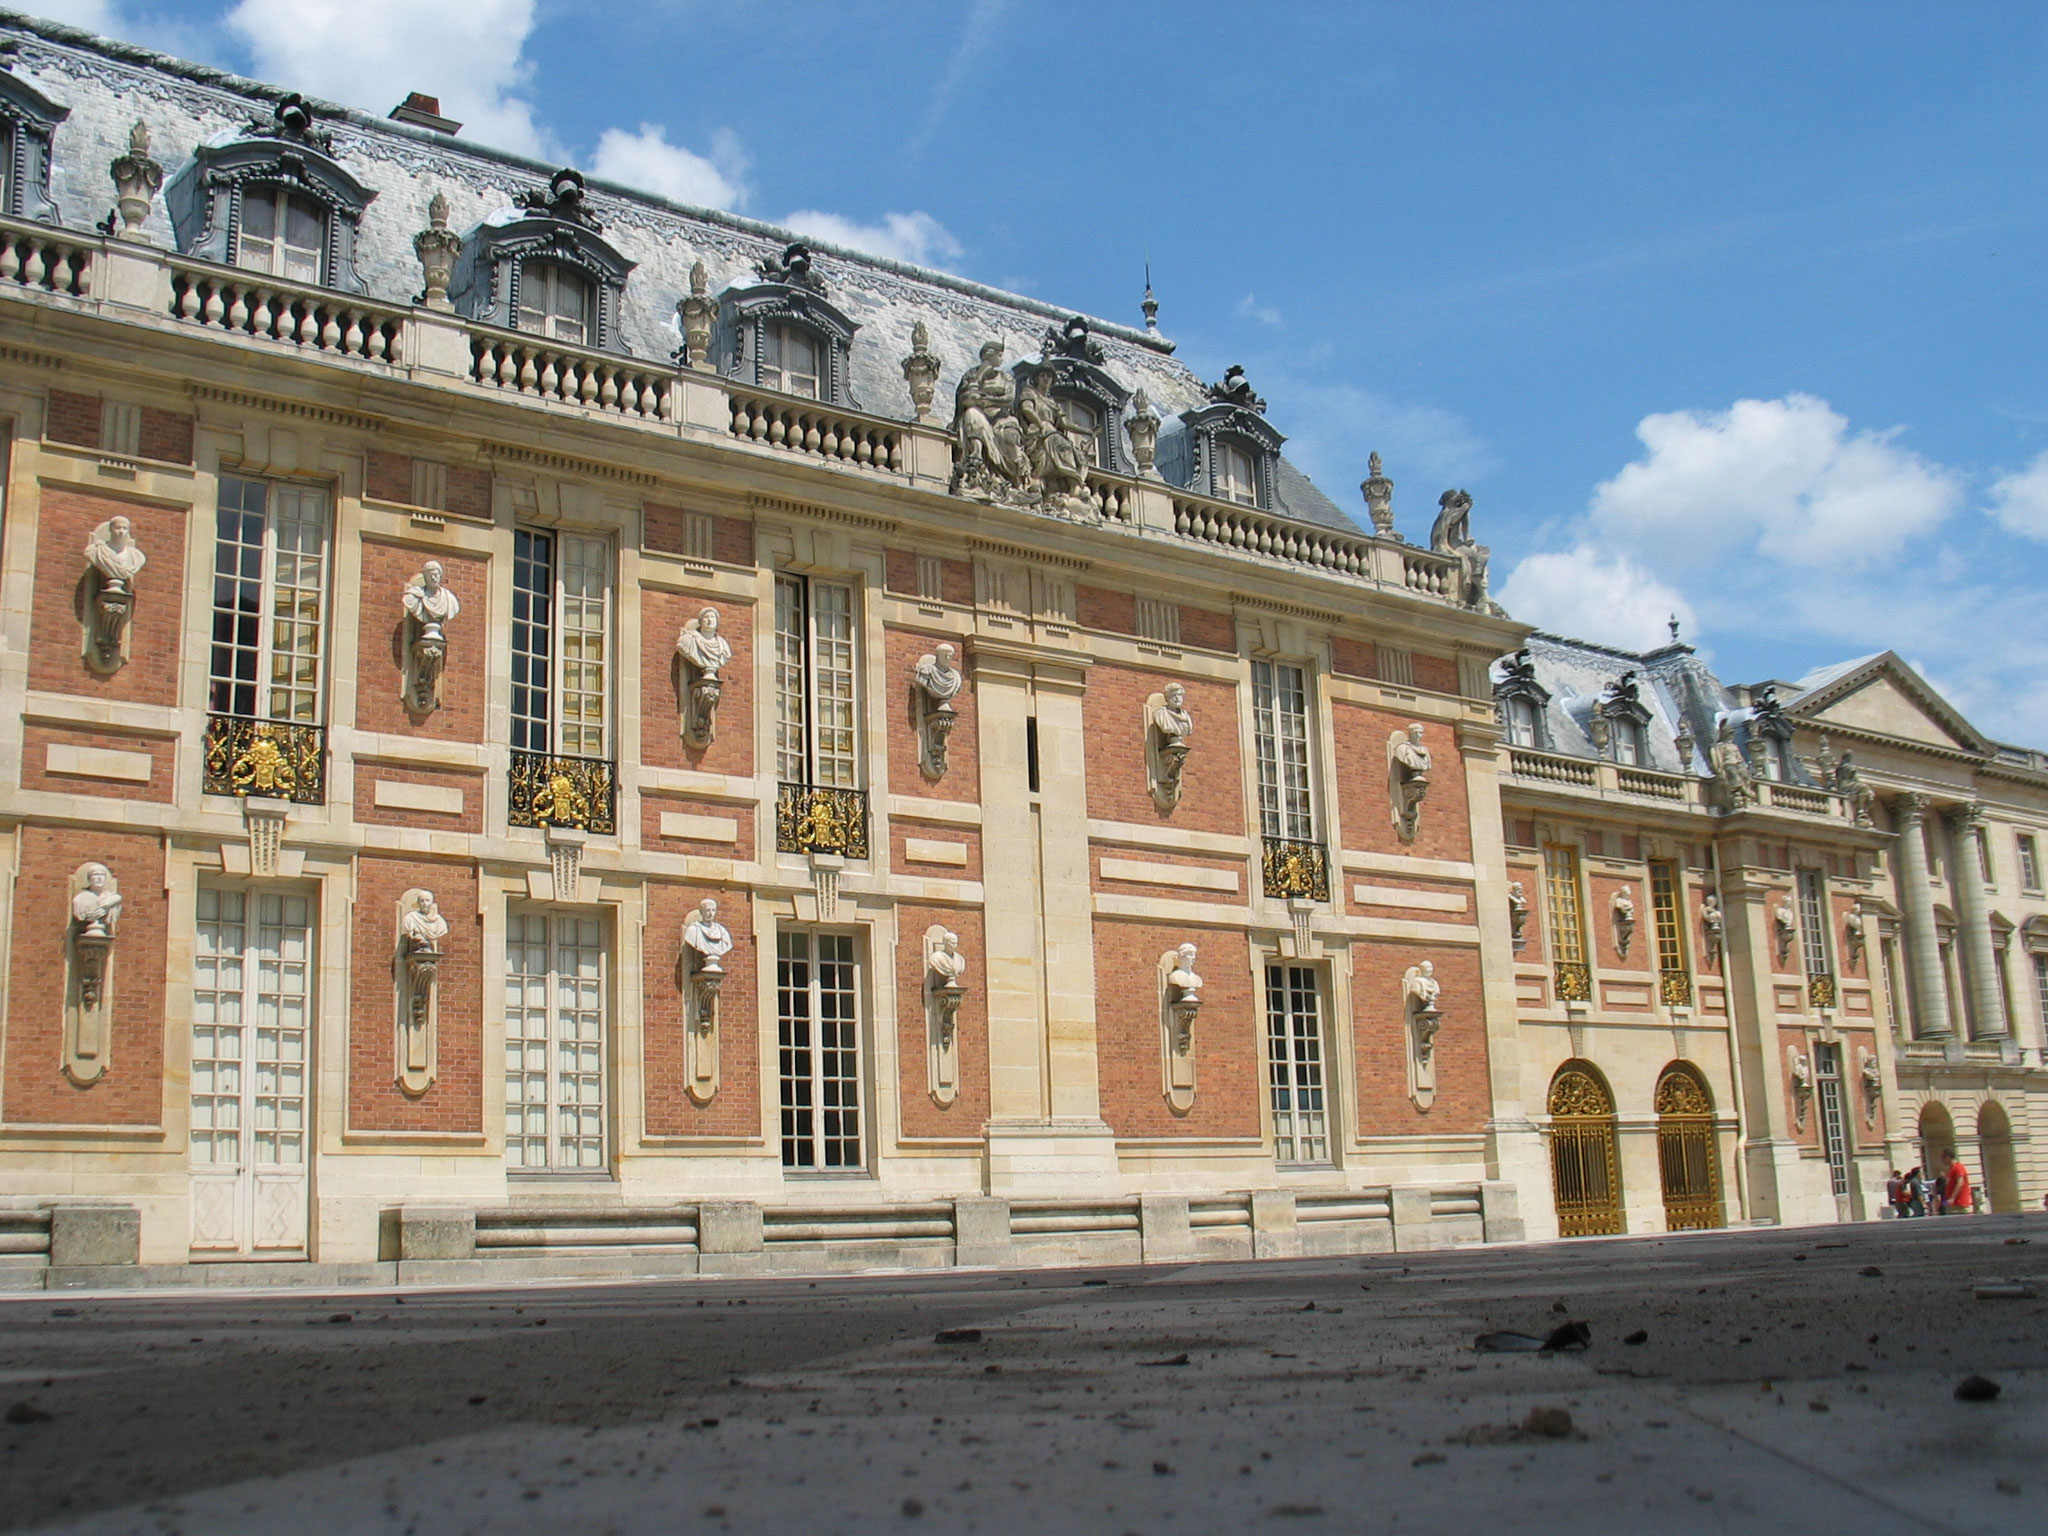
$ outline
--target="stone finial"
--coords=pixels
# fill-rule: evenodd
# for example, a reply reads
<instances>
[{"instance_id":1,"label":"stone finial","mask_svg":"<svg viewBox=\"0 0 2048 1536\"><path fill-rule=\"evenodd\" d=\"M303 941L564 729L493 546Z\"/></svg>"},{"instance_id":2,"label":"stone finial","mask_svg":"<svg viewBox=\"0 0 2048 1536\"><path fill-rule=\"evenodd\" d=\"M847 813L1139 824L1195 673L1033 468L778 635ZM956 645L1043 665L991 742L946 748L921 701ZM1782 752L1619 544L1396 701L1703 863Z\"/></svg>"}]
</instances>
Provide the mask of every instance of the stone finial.
<instances>
[{"instance_id":1,"label":"stone finial","mask_svg":"<svg viewBox=\"0 0 2048 1536\"><path fill-rule=\"evenodd\" d=\"M1158 318L1159 305L1154 294L1149 275L1149 264L1147 262L1144 295L1140 305L1144 320L1144 325L1147 333L1155 336L1159 333Z\"/></svg>"},{"instance_id":2,"label":"stone finial","mask_svg":"<svg viewBox=\"0 0 2048 1536\"><path fill-rule=\"evenodd\" d=\"M938 419L933 407L941 361L930 349L928 328L921 319L913 325L911 352L902 361L902 370L911 394L916 420L925 423L936 423Z\"/></svg>"},{"instance_id":3,"label":"stone finial","mask_svg":"<svg viewBox=\"0 0 2048 1536\"><path fill-rule=\"evenodd\" d=\"M1365 500L1375 536L1396 538L1392 505L1395 483L1383 475L1381 456L1375 451L1369 455L1368 478L1361 483L1361 491Z\"/></svg>"},{"instance_id":4,"label":"stone finial","mask_svg":"<svg viewBox=\"0 0 2048 1536\"><path fill-rule=\"evenodd\" d=\"M701 258L692 264L690 275L690 292L678 305L678 314L684 338L684 349L677 361L699 372L712 372L711 342L717 307L710 297L708 272Z\"/></svg>"},{"instance_id":5,"label":"stone finial","mask_svg":"<svg viewBox=\"0 0 2048 1536\"><path fill-rule=\"evenodd\" d=\"M151 136L146 122L138 119L131 128L128 152L110 162L110 174L117 191L118 238L145 243L148 238L142 231L154 197L164 184L164 167L150 155Z\"/></svg>"},{"instance_id":6,"label":"stone finial","mask_svg":"<svg viewBox=\"0 0 2048 1536\"><path fill-rule=\"evenodd\" d=\"M423 273L423 292L418 302L431 310L446 311L452 308L448 295L455 260L461 249L461 240L449 227L449 206L444 194L436 192L430 202L428 212L428 227L415 234L413 245Z\"/></svg>"},{"instance_id":7,"label":"stone finial","mask_svg":"<svg viewBox=\"0 0 2048 1536\"><path fill-rule=\"evenodd\" d=\"M1135 464L1141 478L1159 479L1156 463L1157 441L1161 423L1158 415L1151 407L1143 386L1136 390L1131 403L1131 414L1125 424Z\"/></svg>"}]
</instances>

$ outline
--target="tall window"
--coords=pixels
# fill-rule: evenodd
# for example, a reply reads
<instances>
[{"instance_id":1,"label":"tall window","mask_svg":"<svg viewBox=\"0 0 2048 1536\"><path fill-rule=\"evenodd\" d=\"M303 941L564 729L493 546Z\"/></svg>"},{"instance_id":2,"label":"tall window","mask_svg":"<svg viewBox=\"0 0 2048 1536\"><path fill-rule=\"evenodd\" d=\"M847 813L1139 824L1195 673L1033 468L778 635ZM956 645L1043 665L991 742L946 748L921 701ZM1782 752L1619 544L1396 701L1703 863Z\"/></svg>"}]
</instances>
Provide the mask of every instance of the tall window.
<instances>
[{"instance_id":1,"label":"tall window","mask_svg":"<svg viewBox=\"0 0 2048 1536\"><path fill-rule=\"evenodd\" d=\"M1262 836L1308 842L1316 837L1310 783L1305 670L1298 666L1257 661L1252 663L1254 730Z\"/></svg>"},{"instance_id":2,"label":"tall window","mask_svg":"<svg viewBox=\"0 0 2048 1536\"><path fill-rule=\"evenodd\" d=\"M857 788L854 603L851 587L792 575L779 575L776 580L776 743L778 779L787 783L846 788Z\"/></svg>"},{"instance_id":3,"label":"tall window","mask_svg":"<svg viewBox=\"0 0 2048 1536\"><path fill-rule=\"evenodd\" d=\"M605 1123L606 961L602 922L598 917L546 912L514 912L508 916L506 946L506 1157L510 1167L535 1170L596 1172L607 1168Z\"/></svg>"},{"instance_id":4,"label":"tall window","mask_svg":"<svg viewBox=\"0 0 2048 1536\"><path fill-rule=\"evenodd\" d=\"M1535 700L1522 696L1510 696L1506 701L1506 720L1510 744L1517 747L1540 748L1541 742L1539 709Z\"/></svg>"},{"instance_id":5,"label":"tall window","mask_svg":"<svg viewBox=\"0 0 2048 1536\"><path fill-rule=\"evenodd\" d=\"M518 528L515 532L512 643L512 745L515 750L595 758L607 757L610 546L600 538Z\"/></svg>"},{"instance_id":6,"label":"tall window","mask_svg":"<svg viewBox=\"0 0 2048 1536\"><path fill-rule=\"evenodd\" d=\"M1662 998L1667 1005L1680 1006L1689 1003L1691 992L1680 903L1680 886L1676 867L1672 862L1650 862L1648 868Z\"/></svg>"},{"instance_id":7,"label":"tall window","mask_svg":"<svg viewBox=\"0 0 2048 1536\"><path fill-rule=\"evenodd\" d=\"M1576 849L1566 845L1552 844L1545 847L1546 882L1549 896L1553 958L1557 963L1583 965L1586 960L1586 944L1579 887L1579 857Z\"/></svg>"},{"instance_id":8,"label":"tall window","mask_svg":"<svg viewBox=\"0 0 2048 1536\"><path fill-rule=\"evenodd\" d=\"M1284 1164L1328 1164L1330 1154L1321 1047L1318 976L1314 967L1273 964L1266 969L1269 1080L1277 1162Z\"/></svg>"},{"instance_id":9,"label":"tall window","mask_svg":"<svg viewBox=\"0 0 2048 1536\"><path fill-rule=\"evenodd\" d=\"M1610 725L1615 762L1624 765L1640 765L1645 761L1646 753L1643 725L1632 719L1620 718L1612 721Z\"/></svg>"},{"instance_id":10,"label":"tall window","mask_svg":"<svg viewBox=\"0 0 2048 1536\"><path fill-rule=\"evenodd\" d=\"M1819 870L1800 870L1797 874L1797 891L1799 907L1800 934L1805 973L1810 977L1832 975L1824 878Z\"/></svg>"},{"instance_id":11,"label":"tall window","mask_svg":"<svg viewBox=\"0 0 2048 1536\"><path fill-rule=\"evenodd\" d=\"M313 724L320 720L323 677L324 597L328 547L328 503L324 490L306 485L223 476L219 488L208 710L216 714Z\"/></svg>"},{"instance_id":12,"label":"tall window","mask_svg":"<svg viewBox=\"0 0 2048 1536\"><path fill-rule=\"evenodd\" d=\"M516 328L575 346L588 344L594 320L593 288L587 279L571 270L551 262L527 261L520 264L518 283L519 297Z\"/></svg>"},{"instance_id":13,"label":"tall window","mask_svg":"<svg viewBox=\"0 0 2048 1536\"><path fill-rule=\"evenodd\" d=\"M2048 1040L2048 953L2036 953L2031 957L2037 1004L2044 1037Z\"/></svg>"},{"instance_id":14,"label":"tall window","mask_svg":"<svg viewBox=\"0 0 2048 1536\"><path fill-rule=\"evenodd\" d=\"M2028 891L2037 891L2041 889L2039 859L2036 840L2032 835L2022 834L2017 839L2017 853L2022 886Z\"/></svg>"},{"instance_id":15,"label":"tall window","mask_svg":"<svg viewBox=\"0 0 2048 1536\"><path fill-rule=\"evenodd\" d=\"M777 995L782 1165L787 1169L852 1170L861 1168L858 978L852 935L785 930L777 938Z\"/></svg>"},{"instance_id":16,"label":"tall window","mask_svg":"<svg viewBox=\"0 0 2048 1536\"><path fill-rule=\"evenodd\" d=\"M240 224L237 231L236 264L247 269L317 286L322 280L322 261L327 229L327 214L320 204L281 187L249 186L242 191Z\"/></svg>"},{"instance_id":17,"label":"tall window","mask_svg":"<svg viewBox=\"0 0 2048 1536\"><path fill-rule=\"evenodd\" d=\"M821 348L814 337L792 326L770 325L763 328L758 373L758 380L763 387L813 399L820 398L821 366Z\"/></svg>"},{"instance_id":18,"label":"tall window","mask_svg":"<svg viewBox=\"0 0 2048 1536\"><path fill-rule=\"evenodd\" d=\"M1888 933L1883 940L1882 957L1886 998L1895 1033L1907 1039L1918 1034L1909 1010L1909 1003L1899 982L1900 962L1897 940Z\"/></svg>"},{"instance_id":19,"label":"tall window","mask_svg":"<svg viewBox=\"0 0 2048 1536\"><path fill-rule=\"evenodd\" d=\"M1813 1050L1822 1146L1829 1169L1833 1194L1840 1198L1849 1192L1849 1150L1841 1067L1841 1049L1838 1045L1815 1041Z\"/></svg>"},{"instance_id":20,"label":"tall window","mask_svg":"<svg viewBox=\"0 0 2048 1536\"><path fill-rule=\"evenodd\" d=\"M1216 441L1215 446L1215 493L1217 497L1249 506L1255 506L1258 500L1255 464L1251 456L1242 449L1228 442Z\"/></svg>"}]
</instances>

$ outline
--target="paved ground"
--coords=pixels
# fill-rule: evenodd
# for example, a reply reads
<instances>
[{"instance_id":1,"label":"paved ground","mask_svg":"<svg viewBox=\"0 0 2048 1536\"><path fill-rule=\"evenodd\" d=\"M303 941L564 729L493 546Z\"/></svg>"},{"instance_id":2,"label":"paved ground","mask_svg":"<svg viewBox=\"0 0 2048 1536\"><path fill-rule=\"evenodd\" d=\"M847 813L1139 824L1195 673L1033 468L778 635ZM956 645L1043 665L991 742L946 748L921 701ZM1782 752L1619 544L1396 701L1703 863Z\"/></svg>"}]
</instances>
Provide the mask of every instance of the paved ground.
<instances>
[{"instance_id":1,"label":"paved ground","mask_svg":"<svg viewBox=\"0 0 2048 1536\"><path fill-rule=\"evenodd\" d=\"M2015 1217L1616 1240L1444 1254L1143 1269L316 1295L170 1295L0 1300L0 1525L101 1533L507 1533L934 1532L1545 1531L2032 1532L2048 1529L2048 1218ZM1542 1333L1569 1319L1590 1324L1590 1349L1557 1355L1479 1353L1474 1336L1500 1327ZM1572 1428L1559 1438L1520 1430L1534 1408L1565 1409ZM1992 1403L1957 1402L1955 1384L1977 1372L2003 1387ZM1976 1299L1981 1282L2022 1282L2033 1298ZM979 1329L974 1341L936 1343L939 1329Z\"/></svg>"}]
</instances>

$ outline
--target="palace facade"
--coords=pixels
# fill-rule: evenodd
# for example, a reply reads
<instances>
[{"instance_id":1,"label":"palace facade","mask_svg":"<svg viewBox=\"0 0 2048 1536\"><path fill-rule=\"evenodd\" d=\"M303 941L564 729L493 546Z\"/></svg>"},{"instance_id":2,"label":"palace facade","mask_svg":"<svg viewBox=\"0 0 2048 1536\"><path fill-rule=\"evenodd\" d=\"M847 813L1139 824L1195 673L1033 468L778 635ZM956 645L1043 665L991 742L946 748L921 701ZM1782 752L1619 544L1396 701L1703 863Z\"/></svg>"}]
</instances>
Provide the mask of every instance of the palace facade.
<instances>
[{"instance_id":1,"label":"palace facade","mask_svg":"<svg viewBox=\"0 0 2048 1536\"><path fill-rule=\"evenodd\" d=\"M0 1283L257 1273L418 1279L1341 1253L1587 1233L1874 1217L1888 1168L1960 1146L2001 1210L2041 1198L2048 905L2036 878L2048 807L2043 760L1984 740L1890 656L1796 685L1724 686L1680 643L1641 657L1530 633L1491 603L1469 496L1447 491L1407 539L1375 456L1358 523L1301 475L1249 380L1197 378L1155 325L1122 327L473 146L422 97L381 120L49 25L0 25L0 414L10 427L0 550L0 988Z\"/></svg>"}]
</instances>

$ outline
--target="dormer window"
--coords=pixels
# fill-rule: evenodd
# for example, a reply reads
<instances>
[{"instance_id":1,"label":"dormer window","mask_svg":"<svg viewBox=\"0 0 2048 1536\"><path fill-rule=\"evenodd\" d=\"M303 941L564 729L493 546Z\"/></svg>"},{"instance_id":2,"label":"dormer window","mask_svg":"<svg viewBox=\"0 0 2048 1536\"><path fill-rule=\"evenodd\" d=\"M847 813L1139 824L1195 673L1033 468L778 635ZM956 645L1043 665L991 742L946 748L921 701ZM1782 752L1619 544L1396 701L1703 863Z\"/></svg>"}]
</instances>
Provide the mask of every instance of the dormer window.
<instances>
[{"instance_id":1,"label":"dormer window","mask_svg":"<svg viewBox=\"0 0 2048 1536\"><path fill-rule=\"evenodd\" d=\"M1642 701L1636 672L1628 670L1604 689L1595 704L1590 729L1596 746L1609 753L1615 763L1630 766L1645 766L1649 760L1647 728L1652 716Z\"/></svg>"},{"instance_id":2,"label":"dormer window","mask_svg":"<svg viewBox=\"0 0 2048 1536\"><path fill-rule=\"evenodd\" d=\"M812 399L819 399L822 376L821 349L815 337L789 324L771 324L763 326L758 378L762 387Z\"/></svg>"},{"instance_id":3,"label":"dormer window","mask_svg":"<svg viewBox=\"0 0 2048 1536\"><path fill-rule=\"evenodd\" d=\"M828 300L824 278L814 267L812 253L803 242L794 242L777 258L764 259L755 267L763 281L749 287L727 290L719 299L718 337L713 344L714 355L724 355L728 374L744 384L840 406L860 408L850 389L850 344L858 325Z\"/></svg>"},{"instance_id":4,"label":"dormer window","mask_svg":"<svg viewBox=\"0 0 2048 1536\"><path fill-rule=\"evenodd\" d=\"M1506 722L1510 744L1514 746L1535 749L1541 746L1540 711L1534 700L1526 697L1511 697L1505 701Z\"/></svg>"},{"instance_id":5,"label":"dormer window","mask_svg":"<svg viewBox=\"0 0 2048 1536\"><path fill-rule=\"evenodd\" d=\"M0 68L0 215L52 224L60 221L59 209L49 196L52 139L55 127L69 116L69 109L48 100L22 80Z\"/></svg>"},{"instance_id":6,"label":"dormer window","mask_svg":"<svg viewBox=\"0 0 2048 1536\"><path fill-rule=\"evenodd\" d=\"M1537 680L1535 664L1526 648L1501 662L1502 674L1494 689L1497 704L1511 746L1542 750L1549 745L1543 716L1551 695Z\"/></svg>"},{"instance_id":7,"label":"dormer window","mask_svg":"<svg viewBox=\"0 0 2048 1536\"><path fill-rule=\"evenodd\" d=\"M1635 720L1622 718L1611 722L1614 761L1620 765L1639 766L1647 760L1643 726Z\"/></svg>"},{"instance_id":8,"label":"dormer window","mask_svg":"<svg viewBox=\"0 0 2048 1536\"><path fill-rule=\"evenodd\" d=\"M522 264L518 282L519 294L518 329L573 345L588 345L594 306L591 284L579 274L551 262L528 261Z\"/></svg>"},{"instance_id":9,"label":"dormer window","mask_svg":"<svg viewBox=\"0 0 2048 1536\"><path fill-rule=\"evenodd\" d=\"M241 215L234 265L290 280L317 285L322 281L322 262L326 241L326 212L319 204L282 186L253 186L243 189Z\"/></svg>"},{"instance_id":10,"label":"dormer window","mask_svg":"<svg viewBox=\"0 0 2048 1536\"><path fill-rule=\"evenodd\" d=\"M1218 498L1256 507L1259 500L1256 470L1252 456L1236 445L1228 442L1217 442L1215 454L1214 493Z\"/></svg>"},{"instance_id":11,"label":"dormer window","mask_svg":"<svg viewBox=\"0 0 2048 1536\"><path fill-rule=\"evenodd\" d=\"M563 344L616 352L625 350L619 322L625 280L634 267L602 237L602 226L586 203L582 174L567 167L555 174L546 190L522 193L517 204L494 213L465 238L464 251L450 286L450 298L457 310L471 318Z\"/></svg>"},{"instance_id":12,"label":"dormer window","mask_svg":"<svg viewBox=\"0 0 2048 1536\"><path fill-rule=\"evenodd\" d=\"M1104 350L1093 338L1088 320L1076 314L1061 327L1048 327L1043 335L1039 362L1022 361L1012 370L1021 392L1030 374L1051 374L1046 387L1070 427L1090 440L1089 462L1095 467L1126 474L1137 472L1119 430L1132 393L1106 371Z\"/></svg>"},{"instance_id":13,"label":"dormer window","mask_svg":"<svg viewBox=\"0 0 2048 1536\"><path fill-rule=\"evenodd\" d=\"M1171 444L1162 444L1161 473L1179 479L1197 493L1245 506L1270 508L1275 501L1273 489L1284 437L1264 419L1265 401L1253 392L1241 367L1232 366L1220 384L1209 386L1209 403L1180 415L1184 433L1175 434Z\"/></svg>"}]
</instances>

